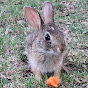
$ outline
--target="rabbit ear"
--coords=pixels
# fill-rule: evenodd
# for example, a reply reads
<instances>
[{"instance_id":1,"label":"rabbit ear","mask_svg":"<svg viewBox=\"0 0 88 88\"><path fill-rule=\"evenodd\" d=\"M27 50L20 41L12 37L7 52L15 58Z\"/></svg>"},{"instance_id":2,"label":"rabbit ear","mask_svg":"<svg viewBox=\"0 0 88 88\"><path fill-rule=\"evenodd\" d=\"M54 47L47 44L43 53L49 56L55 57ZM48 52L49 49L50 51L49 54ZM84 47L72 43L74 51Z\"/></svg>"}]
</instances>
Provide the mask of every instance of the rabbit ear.
<instances>
[{"instance_id":1,"label":"rabbit ear","mask_svg":"<svg viewBox=\"0 0 88 88\"><path fill-rule=\"evenodd\" d=\"M40 29L41 25L41 18L39 14L34 8L28 7L24 7L24 11L26 19L31 27L35 28L36 29Z\"/></svg>"},{"instance_id":2,"label":"rabbit ear","mask_svg":"<svg viewBox=\"0 0 88 88\"><path fill-rule=\"evenodd\" d=\"M43 19L45 24L52 23L54 22L54 12L52 4L49 2L45 2L43 6L42 11Z\"/></svg>"}]
</instances>

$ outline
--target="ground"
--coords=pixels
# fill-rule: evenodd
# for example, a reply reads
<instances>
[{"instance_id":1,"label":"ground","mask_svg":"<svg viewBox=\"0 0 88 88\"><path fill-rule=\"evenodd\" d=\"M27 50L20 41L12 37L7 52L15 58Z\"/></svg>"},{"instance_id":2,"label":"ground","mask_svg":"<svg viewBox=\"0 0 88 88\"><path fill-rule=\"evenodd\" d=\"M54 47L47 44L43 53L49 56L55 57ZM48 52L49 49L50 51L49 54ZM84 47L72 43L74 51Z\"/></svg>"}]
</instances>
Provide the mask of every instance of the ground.
<instances>
[{"instance_id":1,"label":"ground","mask_svg":"<svg viewBox=\"0 0 88 88\"><path fill-rule=\"evenodd\" d=\"M46 84L46 80L48 79L47 75L44 75L42 81L37 81L34 77L33 73L31 72L31 68L28 68L28 66L25 59L27 57L25 56L24 55L24 41L27 35L33 30L27 23L24 16L24 9L23 11L24 6L29 6L33 7L38 10L41 15L42 15L42 5L45 0L3 0L1 1L0 2L0 88L48 88L48 86ZM60 85L59 84L59 88L88 88L88 0L49 0L54 6L54 12L55 10L54 16L55 22L59 29L65 33L66 42L67 50L66 55L64 58L64 71L63 68L61 73L62 81Z\"/></svg>"}]
</instances>

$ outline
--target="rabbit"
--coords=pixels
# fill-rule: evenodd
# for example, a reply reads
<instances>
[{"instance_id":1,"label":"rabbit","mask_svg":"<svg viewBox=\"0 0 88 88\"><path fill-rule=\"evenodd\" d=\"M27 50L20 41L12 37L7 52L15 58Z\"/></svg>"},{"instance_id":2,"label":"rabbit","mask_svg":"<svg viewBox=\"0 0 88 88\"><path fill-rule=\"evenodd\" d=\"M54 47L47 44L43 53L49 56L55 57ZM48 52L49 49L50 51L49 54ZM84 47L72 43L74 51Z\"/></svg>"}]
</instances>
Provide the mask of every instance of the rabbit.
<instances>
[{"instance_id":1,"label":"rabbit","mask_svg":"<svg viewBox=\"0 0 88 88\"><path fill-rule=\"evenodd\" d=\"M42 12L43 20L40 15L34 8L26 6L24 8L24 13L26 20L30 26L34 29L32 33L26 37L25 44L25 48L26 54L28 58L28 62L31 67L31 68L34 73L36 79L40 79L42 78L42 74L48 73L52 72L50 73L54 72L54 76L58 78L58 80L61 80L60 74L62 65L63 63L63 58L65 54L66 47L64 39L64 35L58 28L55 24L54 21L54 10L53 5L49 2L48 1L44 3L42 8Z\"/></svg>"}]
</instances>

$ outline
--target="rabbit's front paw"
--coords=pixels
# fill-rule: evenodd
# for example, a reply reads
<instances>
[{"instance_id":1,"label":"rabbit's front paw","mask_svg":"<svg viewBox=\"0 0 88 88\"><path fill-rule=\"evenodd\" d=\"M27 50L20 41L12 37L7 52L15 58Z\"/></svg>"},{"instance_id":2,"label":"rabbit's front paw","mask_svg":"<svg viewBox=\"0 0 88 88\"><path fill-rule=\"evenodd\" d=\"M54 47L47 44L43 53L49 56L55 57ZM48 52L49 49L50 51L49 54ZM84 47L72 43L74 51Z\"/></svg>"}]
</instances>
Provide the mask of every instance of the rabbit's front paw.
<instances>
[{"instance_id":1,"label":"rabbit's front paw","mask_svg":"<svg viewBox=\"0 0 88 88\"><path fill-rule=\"evenodd\" d=\"M58 78L59 82L61 82L61 78L60 75L61 71L61 67L59 65L56 70L54 72L54 76Z\"/></svg>"},{"instance_id":2,"label":"rabbit's front paw","mask_svg":"<svg viewBox=\"0 0 88 88\"><path fill-rule=\"evenodd\" d=\"M38 80L41 80L42 76L41 78L41 72L36 69L34 71L35 78Z\"/></svg>"}]
</instances>

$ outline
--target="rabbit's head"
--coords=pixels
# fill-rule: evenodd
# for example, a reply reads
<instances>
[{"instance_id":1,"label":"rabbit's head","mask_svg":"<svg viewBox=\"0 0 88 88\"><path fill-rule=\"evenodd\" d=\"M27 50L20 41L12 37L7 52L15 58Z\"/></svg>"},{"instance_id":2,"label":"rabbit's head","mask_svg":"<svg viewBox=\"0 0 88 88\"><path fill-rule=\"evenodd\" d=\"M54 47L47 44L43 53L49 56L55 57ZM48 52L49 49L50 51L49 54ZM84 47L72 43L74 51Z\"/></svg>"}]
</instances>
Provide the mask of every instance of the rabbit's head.
<instances>
[{"instance_id":1,"label":"rabbit's head","mask_svg":"<svg viewBox=\"0 0 88 88\"><path fill-rule=\"evenodd\" d=\"M54 20L54 12L52 4L49 2L45 2L43 6L42 11L43 21L39 13L33 8L29 7L25 7L24 10L25 16L27 21L31 27L32 27L37 31L38 35L37 37L38 37L36 41L37 41L36 43L39 48L39 49L44 50L51 51L49 50L53 51L52 50L55 52L57 52L57 51L62 53L65 49L64 35L63 34L61 31L59 31L58 27L55 25Z\"/></svg>"}]
</instances>

